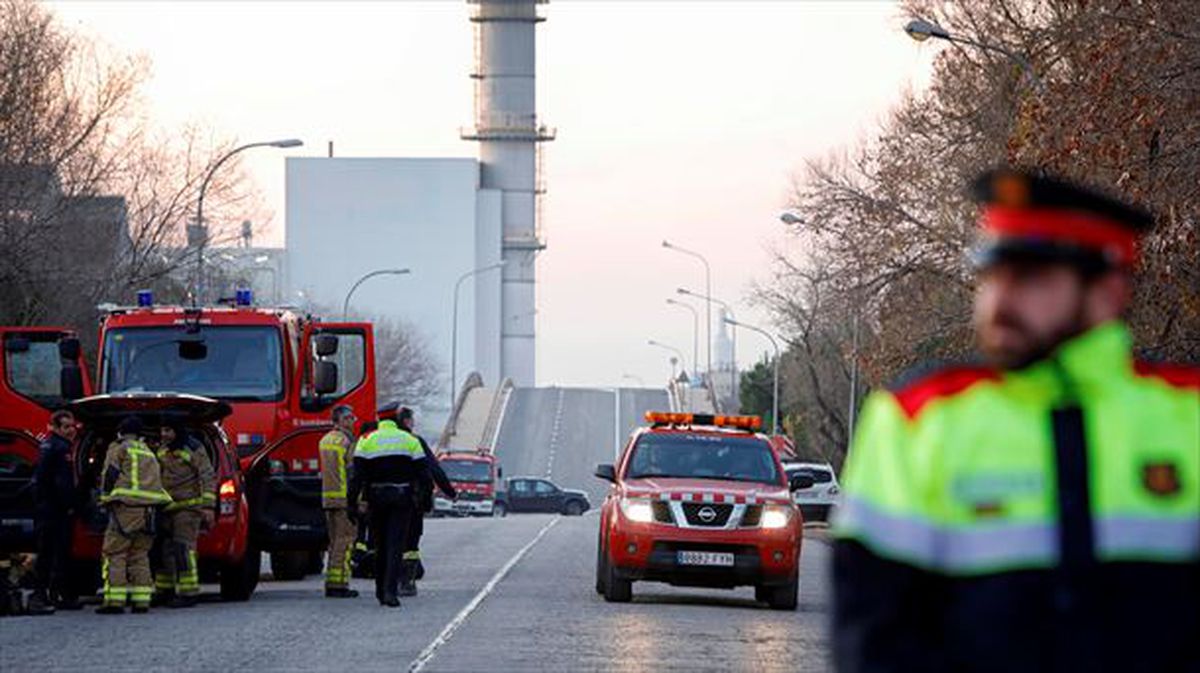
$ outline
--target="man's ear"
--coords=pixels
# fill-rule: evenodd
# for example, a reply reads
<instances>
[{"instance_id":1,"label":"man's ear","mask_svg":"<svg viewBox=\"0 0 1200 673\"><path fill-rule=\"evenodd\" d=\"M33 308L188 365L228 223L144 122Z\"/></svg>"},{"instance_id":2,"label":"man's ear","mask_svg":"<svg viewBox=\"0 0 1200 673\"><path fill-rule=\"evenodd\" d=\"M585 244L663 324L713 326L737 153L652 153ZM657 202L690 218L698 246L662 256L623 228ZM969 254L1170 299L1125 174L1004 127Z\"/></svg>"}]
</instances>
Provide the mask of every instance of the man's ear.
<instances>
[{"instance_id":1,"label":"man's ear","mask_svg":"<svg viewBox=\"0 0 1200 673\"><path fill-rule=\"evenodd\" d=\"M1120 318L1130 303L1132 292L1131 276L1128 272L1121 270L1114 270L1105 273L1091 280L1086 291L1086 307L1088 323L1094 326Z\"/></svg>"}]
</instances>

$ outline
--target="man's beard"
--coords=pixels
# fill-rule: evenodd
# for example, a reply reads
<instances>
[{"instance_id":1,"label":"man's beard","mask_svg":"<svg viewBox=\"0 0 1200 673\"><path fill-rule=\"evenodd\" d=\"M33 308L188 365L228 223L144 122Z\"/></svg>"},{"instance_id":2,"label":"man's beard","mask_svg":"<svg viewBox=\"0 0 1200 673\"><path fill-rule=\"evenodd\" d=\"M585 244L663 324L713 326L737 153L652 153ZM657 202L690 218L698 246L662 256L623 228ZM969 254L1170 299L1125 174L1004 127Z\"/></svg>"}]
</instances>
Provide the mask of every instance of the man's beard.
<instances>
[{"instance_id":1,"label":"man's beard","mask_svg":"<svg viewBox=\"0 0 1200 673\"><path fill-rule=\"evenodd\" d=\"M1008 370L1021 370L1049 358L1064 343L1087 331L1083 301L1077 303L1072 317L1049 334L1039 337L1035 336L1032 330L1018 316L1011 314L1001 314L996 317L992 327L1004 327L1018 332L1029 339L1028 345L1021 352L989 353L988 356L995 366Z\"/></svg>"}]
</instances>

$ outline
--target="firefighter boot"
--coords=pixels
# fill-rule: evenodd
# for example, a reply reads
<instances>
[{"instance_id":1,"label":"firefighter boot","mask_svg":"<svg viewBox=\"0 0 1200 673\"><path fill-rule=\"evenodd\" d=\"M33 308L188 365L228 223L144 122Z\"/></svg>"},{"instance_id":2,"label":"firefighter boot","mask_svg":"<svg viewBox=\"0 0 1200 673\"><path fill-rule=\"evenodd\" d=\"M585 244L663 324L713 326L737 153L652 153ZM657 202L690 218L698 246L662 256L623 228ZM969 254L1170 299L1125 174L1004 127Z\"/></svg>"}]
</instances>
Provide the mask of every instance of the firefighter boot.
<instances>
[{"instance_id":1,"label":"firefighter boot","mask_svg":"<svg viewBox=\"0 0 1200 673\"><path fill-rule=\"evenodd\" d=\"M33 593L28 601L27 614L32 615L51 615L55 613L55 607L44 590L38 590Z\"/></svg>"},{"instance_id":2,"label":"firefighter boot","mask_svg":"<svg viewBox=\"0 0 1200 673\"><path fill-rule=\"evenodd\" d=\"M178 594L166 605L171 608L188 608L195 607L198 603L198 598L194 595Z\"/></svg>"},{"instance_id":3,"label":"firefighter boot","mask_svg":"<svg viewBox=\"0 0 1200 673\"><path fill-rule=\"evenodd\" d=\"M415 578L416 578L416 562L411 560L402 561L400 584L398 594L401 597L410 597L418 595Z\"/></svg>"}]
</instances>

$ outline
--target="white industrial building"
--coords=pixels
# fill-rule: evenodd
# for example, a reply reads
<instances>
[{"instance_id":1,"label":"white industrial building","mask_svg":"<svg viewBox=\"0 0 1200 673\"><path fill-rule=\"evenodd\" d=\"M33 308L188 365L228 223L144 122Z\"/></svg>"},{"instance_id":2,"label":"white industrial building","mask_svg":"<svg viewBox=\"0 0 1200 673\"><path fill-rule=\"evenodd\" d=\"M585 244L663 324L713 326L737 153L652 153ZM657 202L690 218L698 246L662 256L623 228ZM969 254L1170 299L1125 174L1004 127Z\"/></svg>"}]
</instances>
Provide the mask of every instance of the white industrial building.
<instances>
[{"instance_id":1,"label":"white industrial building","mask_svg":"<svg viewBox=\"0 0 1200 673\"><path fill-rule=\"evenodd\" d=\"M450 375L454 290L456 280L471 271L497 265L468 279L459 298L456 386L472 371L478 371L489 386L510 378L516 386L536 386L536 256L545 246L540 227L540 200L543 190L539 144L554 138L554 131L541 123L536 112L535 30L544 0L469 0L476 64L469 76L475 87L474 123L460 137L478 144L479 158L292 158L286 163L286 284L290 301L339 308L351 287L363 274L382 269L411 268L411 275L374 277L356 290L351 304L359 312L402 319L418 326L432 346L445 353L442 366Z\"/></svg>"},{"instance_id":2,"label":"white industrial building","mask_svg":"<svg viewBox=\"0 0 1200 673\"><path fill-rule=\"evenodd\" d=\"M414 326L439 357L444 372L450 374L455 281L472 270L501 262L501 193L480 188L480 163L471 158L288 158L286 165L286 276L291 300L301 305L319 306L339 313L354 282L372 271L409 269L408 275L379 275L361 284L354 293L349 307L363 316L400 319ZM498 271L479 273L464 282L459 296L457 378L478 370L489 383L500 378L501 280Z\"/></svg>"}]
</instances>

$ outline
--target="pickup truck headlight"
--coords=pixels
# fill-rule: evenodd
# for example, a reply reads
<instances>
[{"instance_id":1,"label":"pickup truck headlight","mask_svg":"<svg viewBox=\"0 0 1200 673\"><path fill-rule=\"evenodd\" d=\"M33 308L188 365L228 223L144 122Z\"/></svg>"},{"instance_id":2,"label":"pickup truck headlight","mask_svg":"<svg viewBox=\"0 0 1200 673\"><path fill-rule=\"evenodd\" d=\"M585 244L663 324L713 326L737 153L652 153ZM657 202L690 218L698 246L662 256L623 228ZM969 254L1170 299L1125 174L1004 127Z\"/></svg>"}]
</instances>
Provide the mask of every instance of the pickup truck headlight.
<instances>
[{"instance_id":1,"label":"pickup truck headlight","mask_svg":"<svg viewBox=\"0 0 1200 673\"><path fill-rule=\"evenodd\" d=\"M638 498L622 498L620 501L620 508L624 516L631 521L642 523L648 523L653 521L654 517L652 505L650 499Z\"/></svg>"},{"instance_id":2,"label":"pickup truck headlight","mask_svg":"<svg viewBox=\"0 0 1200 673\"><path fill-rule=\"evenodd\" d=\"M765 529L780 529L786 527L790 522L792 515L792 508L787 506L777 505L766 505L760 521L761 527Z\"/></svg>"}]
</instances>

